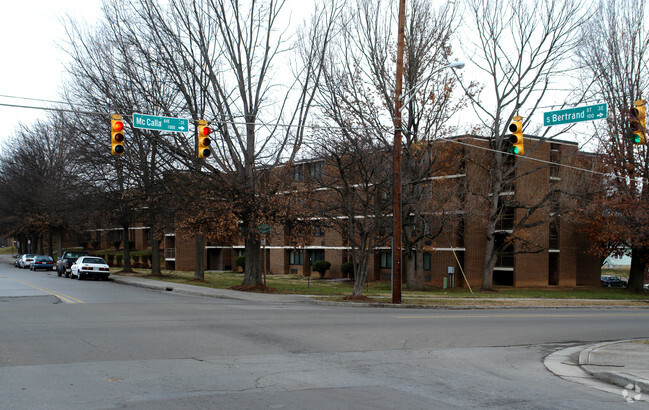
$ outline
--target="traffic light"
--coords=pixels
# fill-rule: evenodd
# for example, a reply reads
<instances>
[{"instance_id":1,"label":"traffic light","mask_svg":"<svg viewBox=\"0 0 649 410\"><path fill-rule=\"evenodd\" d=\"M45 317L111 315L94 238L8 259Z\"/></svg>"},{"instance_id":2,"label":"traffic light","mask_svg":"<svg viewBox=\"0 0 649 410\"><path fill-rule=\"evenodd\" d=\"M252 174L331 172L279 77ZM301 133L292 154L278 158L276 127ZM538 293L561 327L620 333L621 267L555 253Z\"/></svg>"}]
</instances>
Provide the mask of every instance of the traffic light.
<instances>
[{"instance_id":1,"label":"traffic light","mask_svg":"<svg viewBox=\"0 0 649 410\"><path fill-rule=\"evenodd\" d=\"M522 120L523 118L519 116L515 116L512 122L509 126L509 131L513 133L510 137L510 141L512 145L510 149L510 152L516 155L523 155L524 153L523 133Z\"/></svg>"},{"instance_id":2,"label":"traffic light","mask_svg":"<svg viewBox=\"0 0 649 410\"><path fill-rule=\"evenodd\" d=\"M112 114L111 117L111 143L112 147L111 152L112 155L124 155L124 148L123 144L124 138L123 133L124 125L122 121L122 116L118 114Z\"/></svg>"},{"instance_id":3,"label":"traffic light","mask_svg":"<svg viewBox=\"0 0 649 410\"><path fill-rule=\"evenodd\" d=\"M638 100L634 103L634 107L630 111L630 128L632 132L631 139L634 144L646 144L646 130L645 113L645 109L644 104L647 102L644 100Z\"/></svg>"},{"instance_id":4,"label":"traffic light","mask_svg":"<svg viewBox=\"0 0 649 410\"><path fill-rule=\"evenodd\" d=\"M198 120L198 133L197 150L197 154L198 158L206 158L211 155L209 134L211 133L211 129L206 125L208 124L206 120Z\"/></svg>"}]
</instances>

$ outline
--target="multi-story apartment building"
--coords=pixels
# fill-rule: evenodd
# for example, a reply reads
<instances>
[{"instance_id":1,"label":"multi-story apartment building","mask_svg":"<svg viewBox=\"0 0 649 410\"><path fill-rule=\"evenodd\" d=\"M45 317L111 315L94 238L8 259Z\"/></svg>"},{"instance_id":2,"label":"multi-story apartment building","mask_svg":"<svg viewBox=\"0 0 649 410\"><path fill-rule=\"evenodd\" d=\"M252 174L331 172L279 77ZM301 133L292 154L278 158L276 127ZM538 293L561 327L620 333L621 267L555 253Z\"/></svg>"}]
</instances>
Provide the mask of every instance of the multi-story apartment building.
<instances>
[{"instance_id":1,"label":"multi-story apartment building","mask_svg":"<svg viewBox=\"0 0 649 410\"><path fill-rule=\"evenodd\" d=\"M565 141L550 141L526 137L526 158L511 156L508 166L518 165L515 172L516 178L506 184L501 193L503 203L512 206L504 206L496 231L496 243L502 247L493 275L494 284L519 287L599 285L600 259L588 253L588 244L568 215L558 193L574 190L577 179L575 167L562 167L567 164L594 167L593 161L588 155L579 151L576 143ZM440 287L445 280L456 285L477 287L481 285L486 243L485 208L479 199L487 194L488 168L485 161L489 140L480 137L465 136L447 139L431 148L451 150L462 158L454 168L445 170L440 178L466 192L462 196L465 209L458 210L460 217L453 223L444 228L443 234L425 242L423 260L425 276L428 283ZM310 274L313 261L324 259L332 263L327 277L340 277L340 266L349 259L349 250L340 234L331 228L314 227L314 233L310 242L297 247L286 240L282 227L272 227L263 252L267 271L278 274ZM167 269L193 270L196 251L194 240L178 233L168 233L163 246ZM206 245L204 253L206 270L229 270L235 268L233 260L244 252L243 242L226 246ZM389 247L378 248L371 262L368 275L370 280L388 280L391 274L391 251ZM324 160L312 160L294 165L293 177L297 184L324 171ZM518 241L507 243L516 225L525 216L535 226L516 231L518 238L525 237L525 247Z\"/></svg>"},{"instance_id":2,"label":"multi-story apartment building","mask_svg":"<svg viewBox=\"0 0 649 410\"><path fill-rule=\"evenodd\" d=\"M570 204L561 200L560 192L574 192L580 183L579 168L592 168L600 166L590 155L579 151L577 143L525 137L526 158L511 156L506 167L515 167L515 178L507 182L501 192L502 211L496 227L496 244L500 249L493 275L495 285L526 287L599 285L600 257L589 254L586 236L580 232L569 216ZM446 225L437 237L424 240L423 268L427 283L440 287L445 281L460 286L480 287L482 280L486 239L486 210L484 198L488 196L489 140L472 135L446 139L431 146L431 150L450 150L451 156L460 159L430 178L457 191L463 205L456 212L454 222ZM326 277L340 277L342 264L350 260L349 247L339 232L325 224L314 225L313 233L306 243L296 244L288 239L283 226L272 226L263 246L262 258L266 271L277 274L293 274L310 275L313 262L324 259L332 263ZM165 269L191 270L195 268L196 246L193 237L179 232L167 232L162 243ZM245 252L242 241L224 246L207 243L204 250L204 265L207 270L236 270L234 259ZM377 248L370 263L368 276L370 280L389 280L391 275L391 250L388 245ZM316 180L325 171L326 161L312 160L292 165L292 178L297 185L309 180ZM123 229L98 229L89 232L86 240L103 248L110 248L114 241L125 241ZM148 248L149 228L140 224L129 229L128 239L135 250ZM524 217L531 226L521 230L515 227ZM512 234L518 239L509 243ZM431 208L435 205L431 191ZM436 209L429 213L434 216Z\"/></svg>"}]
</instances>

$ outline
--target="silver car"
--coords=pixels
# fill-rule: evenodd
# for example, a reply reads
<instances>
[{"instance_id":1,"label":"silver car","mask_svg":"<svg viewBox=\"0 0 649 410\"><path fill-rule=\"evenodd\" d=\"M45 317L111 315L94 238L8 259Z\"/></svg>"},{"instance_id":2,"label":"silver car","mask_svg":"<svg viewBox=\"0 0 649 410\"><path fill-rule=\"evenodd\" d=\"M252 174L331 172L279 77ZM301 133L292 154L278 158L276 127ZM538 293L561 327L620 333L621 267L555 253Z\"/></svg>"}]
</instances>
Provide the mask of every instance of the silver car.
<instances>
[{"instance_id":1,"label":"silver car","mask_svg":"<svg viewBox=\"0 0 649 410\"><path fill-rule=\"evenodd\" d=\"M24 254L19 261L19 267L23 269L25 269L30 268L32 263L34 259L35 254Z\"/></svg>"}]
</instances>

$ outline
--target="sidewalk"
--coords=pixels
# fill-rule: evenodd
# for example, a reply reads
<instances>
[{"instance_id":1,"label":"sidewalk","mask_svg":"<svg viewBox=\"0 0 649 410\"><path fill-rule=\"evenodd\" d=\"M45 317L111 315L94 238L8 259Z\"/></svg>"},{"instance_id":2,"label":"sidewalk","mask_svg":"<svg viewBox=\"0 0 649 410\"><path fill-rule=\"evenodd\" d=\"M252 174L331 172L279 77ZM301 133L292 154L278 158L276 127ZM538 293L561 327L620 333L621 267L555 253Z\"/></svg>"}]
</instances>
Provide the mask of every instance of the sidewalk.
<instances>
[{"instance_id":1,"label":"sidewalk","mask_svg":"<svg viewBox=\"0 0 649 410\"><path fill-rule=\"evenodd\" d=\"M243 292L227 289L220 289L155 280L136 277L111 274L110 278L117 283L157 290L197 296L203 296L236 300L284 303L308 302L312 300L309 296L299 295L273 294L249 292Z\"/></svg>"},{"instance_id":2,"label":"sidewalk","mask_svg":"<svg viewBox=\"0 0 649 410\"><path fill-rule=\"evenodd\" d=\"M569 381L578 383L614 394L618 395L629 403L638 401L649 402L649 344L643 343L648 340L624 340L585 346L577 346L561 350L548 355L544 361L546 368L557 376Z\"/></svg>"},{"instance_id":3,"label":"sidewalk","mask_svg":"<svg viewBox=\"0 0 649 410\"><path fill-rule=\"evenodd\" d=\"M582 368L596 378L605 382L627 389L628 393L634 396L641 393L649 401L649 340L645 340L646 344L639 341L623 341L608 343L604 343L588 347L579 354L579 363Z\"/></svg>"}]
</instances>

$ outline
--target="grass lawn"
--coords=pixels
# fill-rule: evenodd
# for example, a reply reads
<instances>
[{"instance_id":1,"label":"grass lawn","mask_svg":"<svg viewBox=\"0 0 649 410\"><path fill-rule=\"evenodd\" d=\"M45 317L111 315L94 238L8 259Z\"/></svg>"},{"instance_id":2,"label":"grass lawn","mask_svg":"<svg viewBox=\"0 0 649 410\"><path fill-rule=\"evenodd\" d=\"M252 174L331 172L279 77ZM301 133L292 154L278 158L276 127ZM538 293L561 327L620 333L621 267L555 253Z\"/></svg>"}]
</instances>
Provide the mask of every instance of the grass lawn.
<instances>
[{"instance_id":1,"label":"grass lawn","mask_svg":"<svg viewBox=\"0 0 649 410\"><path fill-rule=\"evenodd\" d=\"M564 299L568 300L585 299L622 300L649 301L649 293L639 294L629 294L625 289L615 288L587 288L583 287L573 288L560 288L516 289L507 287L497 288L492 291L482 291L474 289L473 294L467 289L441 289L432 287L424 291L409 291L404 288L402 292L402 298L410 303L415 303L432 299L441 300L461 299L465 298L482 299L510 299L514 298L537 299ZM277 289L279 293L330 296L345 296L351 294L353 286L351 281L344 282L339 280L323 280L295 275L275 275L267 275L267 286ZM195 272L171 271L164 271L161 278L151 277L148 269L136 269L136 276L172 282L227 289L241 284L243 277L243 273L205 271L205 280L199 282L193 278ZM373 281L363 286L363 295L383 301L391 299L391 282L381 282ZM113 273L117 273L121 268L112 268Z\"/></svg>"}]
</instances>

